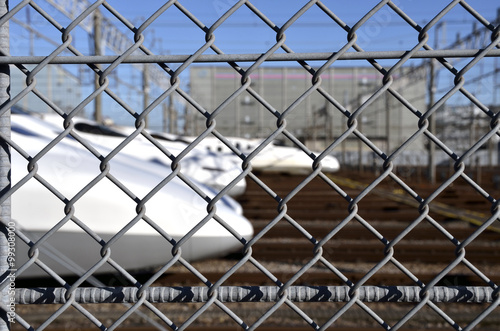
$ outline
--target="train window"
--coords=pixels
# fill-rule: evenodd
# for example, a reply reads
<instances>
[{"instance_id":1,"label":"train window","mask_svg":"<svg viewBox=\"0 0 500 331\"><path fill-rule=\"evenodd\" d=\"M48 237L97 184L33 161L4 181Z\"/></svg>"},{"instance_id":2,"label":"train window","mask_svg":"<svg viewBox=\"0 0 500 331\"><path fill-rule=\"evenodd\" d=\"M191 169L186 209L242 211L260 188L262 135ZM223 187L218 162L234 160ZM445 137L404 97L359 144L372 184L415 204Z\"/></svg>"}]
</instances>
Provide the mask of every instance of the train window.
<instances>
[{"instance_id":1,"label":"train window","mask_svg":"<svg viewBox=\"0 0 500 331\"><path fill-rule=\"evenodd\" d=\"M14 132L27 136L38 137L40 136L34 132L22 127L14 126L16 125L11 125L11 131Z\"/></svg>"},{"instance_id":2,"label":"train window","mask_svg":"<svg viewBox=\"0 0 500 331\"><path fill-rule=\"evenodd\" d=\"M97 125L85 123L76 123L75 125L75 129L79 131L92 134L109 136L120 137L127 137L127 135L121 133L102 125Z\"/></svg>"}]
</instances>

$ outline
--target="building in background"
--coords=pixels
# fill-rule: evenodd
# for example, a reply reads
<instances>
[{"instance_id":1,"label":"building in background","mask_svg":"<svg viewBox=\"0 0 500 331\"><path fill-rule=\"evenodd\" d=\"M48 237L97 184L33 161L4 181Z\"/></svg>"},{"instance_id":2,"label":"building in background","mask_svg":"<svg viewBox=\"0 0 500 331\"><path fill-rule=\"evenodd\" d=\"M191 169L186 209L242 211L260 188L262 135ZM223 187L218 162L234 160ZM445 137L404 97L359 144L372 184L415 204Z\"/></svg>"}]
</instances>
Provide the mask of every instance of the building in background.
<instances>
[{"instance_id":1,"label":"building in background","mask_svg":"<svg viewBox=\"0 0 500 331\"><path fill-rule=\"evenodd\" d=\"M333 103L318 91L314 91L297 105L290 109L294 102L312 86L312 75L300 67L261 67L251 74L251 88L267 102L268 106L262 104L246 91L224 108L216 118L216 128L222 135L249 138L265 138L277 129L277 113L281 114L288 110L286 118L286 129L312 149L322 149L330 144L348 129L346 112L352 113L382 87L382 75L372 67L348 67L330 68L321 75L321 89L334 99ZM399 146L418 130L418 117L410 110L388 92L384 92L358 116L358 130L384 152L389 153ZM207 112L212 113L232 94L241 86L241 75L231 67L213 66L193 66L190 70L190 94ZM425 67L412 68L404 67L395 74L392 86L399 93L418 111L423 112L427 110L426 91L427 71ZM342 154L344 161L348 158L370 157L370 148L352 133L334 152ZM192 108L187 117L187 134L196 135L206 128L206 118ZM423 139L419 139L407 147L409 151L425 151ZM341 108L334 106L335 101Z\"/></svg>"},{"instance_id":2,"label":"building in background","mask_svg":"<svg viewBox=\"0 0 500 331\"><path fill-rule=\"evenodd\" d=\"M67 113L74 109L82 100L82 85L80 79L59 65L48 65L35 75L36 83L35 89L63 111ZM45 113L54 110L33 93L29 93L16 105L26 111ZM16 68L11 68L11 95L16 95L26 88L26 76L23 72Z\"/></svg>"}]
</instances>

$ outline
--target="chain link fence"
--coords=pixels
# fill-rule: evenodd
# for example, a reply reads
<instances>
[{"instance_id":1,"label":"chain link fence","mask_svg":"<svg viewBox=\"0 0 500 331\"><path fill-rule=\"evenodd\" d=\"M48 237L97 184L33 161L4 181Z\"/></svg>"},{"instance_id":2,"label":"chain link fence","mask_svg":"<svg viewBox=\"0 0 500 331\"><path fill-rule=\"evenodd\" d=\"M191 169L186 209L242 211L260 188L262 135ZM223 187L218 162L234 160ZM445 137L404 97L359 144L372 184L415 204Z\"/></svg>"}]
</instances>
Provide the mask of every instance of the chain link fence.
<instances>
[{"instance_id":1,"label":"chain link fence","mask_svg":"<svg viewBox=\"0 0 500 331\"><path fill-rule=\"evenodd\" d=\"M500 124L498 109L482 102L467 86L466 74L478 66L483 59L499 57L500 25L487 20L465 1L452 1L422 27L394 1L379 1L352 26L345 23L326 1L304 1L303 6L282 25L278 25L261 11L257 2L243 0L217 3L221 15L210 25L191 13L180 1L172 0L157 6L153 14L137 24L128 20L107 1L97 1L80 8L67 25L34 1L20 1L10 8L7 0L1 3L0 111L1 165L1 217L2 329L48 329L69 312L85 318L89 329L111 330L132 325L129 321L138 318L142 324L161 329L182 330L201 325L210 328L216 316L245 331L265 327L284 306L309 329L322 330L332 327L355 310L375 327L391 331L404 327L421 313L434 315L449 329L470 330L499 314L498 263L485 266L468 258L468 247L492 229L499 229L500 213L497 192L481 186L468 172L470 163L484 147L498 142ZM278 194L255 170L256 158L279 137L309 158L309 170L299 184L287 194ZM298 194L314 180L319 180L343 201L345 215L321 237L312 236L304 224L288 212ZM254 255L253 249L277 224L289 223L309 245L310 257L283 280ZM312 95L320 95L342 122L343 130L317 154L287 128L287 119L301 110L301 104ZM423 224L430 224L450 246L454 256L426 282L420 280L419 271L398 258L398 247L411 232ZM351 279L332 256L324 254L324 247L336 241L341 230L354 223L362 225L379 244L380 259L358 279ZM246 94L276 123L273 131L249 151L218 131L217 120L231 111L231 103ZM434 217L434 200L459 181L490 207L484 209L472 234L459 239ZM310 78L310 84L289 106L278 110L253 87L251 75L268 62L297 64ZM261 54L226 54L217 45L217 30L237 11L245 8L275 35L276 42ZM160 135L147 130L148 118L161 103L174 96L192 108L207 126L181 148L163 144ZM185 18L204 35L204 42L190 55L155 54L145 46L144 30L171 10ZM426 197L398 174L394 164L409 156L405 151L423 138L431 148L444 155L452 170ZM71 110L61 109L37 80L42 69L56 65L85 65L93 74L96 87ZM9 55L9 23L28 6L56 30L62 40L45 56ZM404 66L414 59L431 59L434 67L447 71L453 78L453 85L436 100L427 96L428 107L419 110L394 81ZM387 94L415 121L414 131L391 151L365 134L367 129L361 120L375 102ZM362 201L388 181L410 200L416 216L405 220L405 229L390 239L363 213ZM345 60L364 61L382 76L376 89L357 103L340 101L324 86L322 73ZM227 98L213 109L204 108L183 83L183 74L199 62L228 65L240 79L240 87L226 92ZM458 151L436 133L434 115L440 114L447 101L458 95L470 102L489 125ZM286 42L287 31L309 10L318 10L345 34L345 42L329 52L297 53ZM376 13L391 11L414 31L414 46L405 50L363 51L357 35ZM461 8L490 35L478 49L432 49L428 36L449 12ZM122 53L115 55L88 55L75 48L72 31L95 18L98 12L121 23L129 44L121 42ZM128 65L155 64L155 75L162 77L162 92L139 109L131 106L109 83L114 72ZM354 178L335 178L326 171L332 154L339 152L346 141L354 139L371 153L378 174L353 195L350 190ZM109 100L134 122L134 128L118 132L114 147L106 146L98 135L88 136L77 129L86 123L78 118L101 97ZM196 152L207 141L227 147L240 168L216 190L195 178L203 169L190 170ZM275 214L262 228L254 232L237 203L228 195L247 181L256 184L267 197L275 202ZM230 251L243 253L215 279L199 270L191 260L219 255ZM16 108L27 95L33 96L57 118L49 125L36 117L17 113ZM481 286L442 286L441 281L456 268L465 268L480 280ZM298 280L318 265L342 285L307 286ZM157 286L157 281L180 266L198 280L182 286ZM250 266L274 285L266 286L250 282L230 287L227 281ZM407 283L370 285L373 276L390 266L406 277ZM464 322L446 312L449 305L463 305L466 311L473 303L480 307L475 316ZM24 73L26 85L18 94L9 95L10 68ZM404 307L396 321L387 321L372 303ZM126 285L105 284L95 276L113 271ZM161 167L139 157L152 149L165 160ZM48 277L59 286L45 287L36 280L41 276ZM310 310L319 303L328 307L319 318ZM41 321L33 319L33 308L48 311ZM112 319L103 316L98 309L117 311L119 316ZM146 278L134 274L134 269L152 267ZM190 314L184 318L171 305L182 305ZM255 303L264 304L262 313L254 317ZM454 59L466 59L464 66L454 66ZM28 278L30 287L17 287ZM141 147L128 151L139 140ZM387 66L380 63L388 59L394 62Z\"/></svg>"}]
</instances>

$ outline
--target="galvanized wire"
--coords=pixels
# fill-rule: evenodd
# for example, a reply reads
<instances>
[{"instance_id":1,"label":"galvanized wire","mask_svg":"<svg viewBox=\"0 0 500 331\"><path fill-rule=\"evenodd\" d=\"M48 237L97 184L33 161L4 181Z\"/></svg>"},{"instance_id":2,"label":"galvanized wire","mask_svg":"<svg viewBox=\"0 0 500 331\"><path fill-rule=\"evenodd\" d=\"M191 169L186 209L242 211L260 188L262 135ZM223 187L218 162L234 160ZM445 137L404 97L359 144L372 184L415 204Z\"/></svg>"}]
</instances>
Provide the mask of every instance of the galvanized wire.
<instances>
[{"instance_id":1,"label":"galvanized wire","mask_svg":"<svg viewBox=\"0 0 500 331\"><path fill-rule=\"evenodd\" d=\"M488 21L463 0L452 1L422 27L392 1L380 1L350 28L322 1L308 1L280 27L249 1L236 1L210 27L191 13L177 0L167 1L139 26L134 25L107 2L102 0L91 4L66 27L32 1L24 1L0 18L3 29L14 14L29 6L61 33L62 42L48 56L9 56L8 48L1 44L0 64L16 65L26 76L26 87L10 100L6 99L0 109L1 143L23 156L28 164L28 174L10 190L1 192L2 222L7 225L9 219L3 212L8 210L10 196L29 181L37 181L63 203L65 216L49 231L40 238L33 238L16 228L16 236L29 247L29 260L16 271L19 276L35 263L60 284L61 288L16 289L16 304L62 304L38 329L45 329L72 306L98 328L114 330L143 306L173 330L185 330L212 306L217 306L244 330L255 330L285 304L315 330L325 330L356 305L384 329L397 330L427 305L456 330L463 329L435 303L483 303L489 306L463 330L472 329L500 305L499 286L467 258L467 246L500 218L499 201L466 174L466 161L500 132L499 114L485 105L466 88L465 74L485 58L500 56L500 28ZM38 173L38 162L68 136L78 142L100 162L100 173L74 196L66 196ZM432 202L459 178L491 204L491 215L465 240L459 241L431 216ZM214 283L182 257L182 247L210 220L215 221L240 242L245 254ZM206 202L206 215L182 238L175 240L148 216L146 204L177 177ZM212 198L182 171L183 159L208 136L215 136L242 160L241 173ZM254 238L244 238L217 213L218 203L240 180L253 180L276 204L276 215ZM176 93L206 119L206 128L178 155L173 154L146 131L146 119L156 107ZM102 181L109 181L127 196L136 208L136 215L110 239L105 241L75 215L75 204ZM31 93L61 116L63 130L36 155L30 155L8 136L9 108ZM146 139L171 161L172 172L141 198L111 173L111 162L130 143L139 137ZM82 270L77 280L69 284L40 258L40 249L58 230L68 224L75 224L89 236L100 250L101 258L89 270ZM142 284L112 258L115 245L131 228L144 221L159 233L171 247L172 257ZM116 148L104 155L76 132L74 119L99 96L105 94L135 120L135 128ZM490 119L490 129L463 152L455 151L431 131L429 120L446 101L460 93ZM252 172L252 161L280 135L311 158L311 172L292 190L282 197ZM424 137L453 161L453 173L427 197L422 197L395 173L394 162L408 146ZM396 258L399 243L420 223L431 223L455 249L455 258L426 284L409 268ZM287 129L287 121L312 94L319 94L346 120L347 128L317 156ZM418 216L391 241L362 216L359 205L382 181L394 181L418 206ZM288 205L314 178L319 178L344 200L347 215L322 238L315 238L300 222L288 213ZM287 279L279 279L252 255L252 247L280 222L291 224L310 244L311 258ZM245 92L276 120L275 129L247 156L217 129L217 119ZM331 261L324 256L323 246L336 237L344 227L353 222L361 223L380 244L381 259L357 281L350 279ZM394 77L409 59L433 58L454 76L454 86L426 109L418 109L395 89ZM322 160L353 136L368 148L382 164L379 175L355 196L350 196L343 184L325 175L322 169ZM383 150L360 129L361 116L384 94L391 94L418 122L416 131L393 151ZM37 88L37 73L52 64L86 64L96 76L99 86L67 114ZM359 106L349 109L326 90L321 74L341 59L366 61L383 76L378 89ZM205 40L192 55L156 55L144 45L144 31L164 13L174 7L205 34ZM310 86L285 109L277 109L253 88L251 75L264 63L272 61L295 62L311 75ZM115 56L84 56L72 43L72 30L99 9L116 18L130 33L131 43L123 53ZM109 87L109 76L125 63L154 63L171 83L146 109L136 110ZM217 29L243 6L249 10L276 34L276 42L261 54L225 54L217 45ZM226 63L239 75L241 84L214 109L207 109L182 87L180 77L192 64L199 63ZM286 44L286 32L311 8L319 9L346 33L347 43L329 53L296 53ZM432 49L428 44L430 31L451 11L459 5L491 32L491 42L482 49ZM358 31L382 9L394 12L416 31L414 47L406 51L367 52L358 44ZM175 264L181 264L206 286L201 287L159 288L153 284ZM82 287L102 265L109 265L135 286L124 288ZM251 264L276 286L229 287L222 285L246 264ZM417 303L396 323L391 326L365 303L369 302L396 302ZM485 283L484 287L441 287L438 283L458 265L465 266ZM296 282L314 266L320 264L345 286L296 287ZM84 307L83 303L130 303L125 312L108 327ZM367 285L372 277L387 265L392 265L404 274L414 286L376 287ZM225 304L234 302L273 302L272 306L250 326ZM320 325L300 308L297 302L341 302L345 304ZM179 325L152 303L194 302L204 304ZM467 58L468 63L460 69L454 67L447 58ZM377 60L397 59L391 67L383 67ZM27 329L33 327L19 315L16 320ZM323 61L319 69L311 65L311 61ZM9 177L3 170L1 180L3 184ZM180 63L179 68L171 68L167 63ZM241 62L251 62L250 66L243 70ZM3 281L0 286L5 291L9 283ZM1 163L1 170L11 165ZM9 310L3 301L3 312ZM28 71L27 64L36 64ZM110 64L101 70L100 64ZM210 50L216 54L203 54Z\"/></svg>"}]
</instances>

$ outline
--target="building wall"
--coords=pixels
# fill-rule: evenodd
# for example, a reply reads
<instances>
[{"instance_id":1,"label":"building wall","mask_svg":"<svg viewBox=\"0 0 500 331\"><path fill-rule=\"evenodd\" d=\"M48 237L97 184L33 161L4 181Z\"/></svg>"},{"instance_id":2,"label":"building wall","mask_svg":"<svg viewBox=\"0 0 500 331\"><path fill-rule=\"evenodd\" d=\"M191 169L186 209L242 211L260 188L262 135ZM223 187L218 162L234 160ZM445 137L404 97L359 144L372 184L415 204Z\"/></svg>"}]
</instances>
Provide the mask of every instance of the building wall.
<instances>
[{"instance_id":1,"label":"building wall","mask_svg":"<svg viewBox=\"0 0 500 331\"><path fill-rule=\"evenodd\" d=\"M317 91L313 91L310 95L294 106L295 101L310 88L312 76L301 67L261 67L251 74L251 88L265 100L267 104L263 105L245 91L231 103L224 107L216 118L216 129L224 135L252 138L266 137L276 129L277 117L287 111L286 129L312 146L322 147L328 145L347 130L347 118L343 112L352 113L382 86L382 75L373 68L367 67L347 67L331 68L323 73L321 88L335 99L343 108L336 107ZM386 149L388 144L391 151L418 130L418 118L389 93L385 92L364 110L358 120L358 129L381 148ZM190 69L191 96L210 113L215 112L223 102L241 87L241 76L233 68L217 66L195 66ZM404 68L397 73L392 86L420 112L426 111L426 70L415 71L409 76L410 68ZM202 116L195 116L190 134L197 134L205 128L206 119ZM359 144L359 139L353 136L342 146L346 151L368 148ZM410 149L422 149L422 142L416 142Z\"/></svg>"},{"instance_id":2,"label":"building wall","mask_svg":"<svg viewBox=\"0 0 500 331\"><path fill-rule=\"evenodd\" d=\"M58 107L65 112L68 113L81 102L81 84L80 79L69 72L60 66L56 65L48 65L36 75L36 88L39 92L50 100ZM29 93L17 104L26 111L46 113L52 109L33 93ZM26 88L26 75L14 66L11 70L11 95L16 95Z\"/></svg>"}]
</instances>

